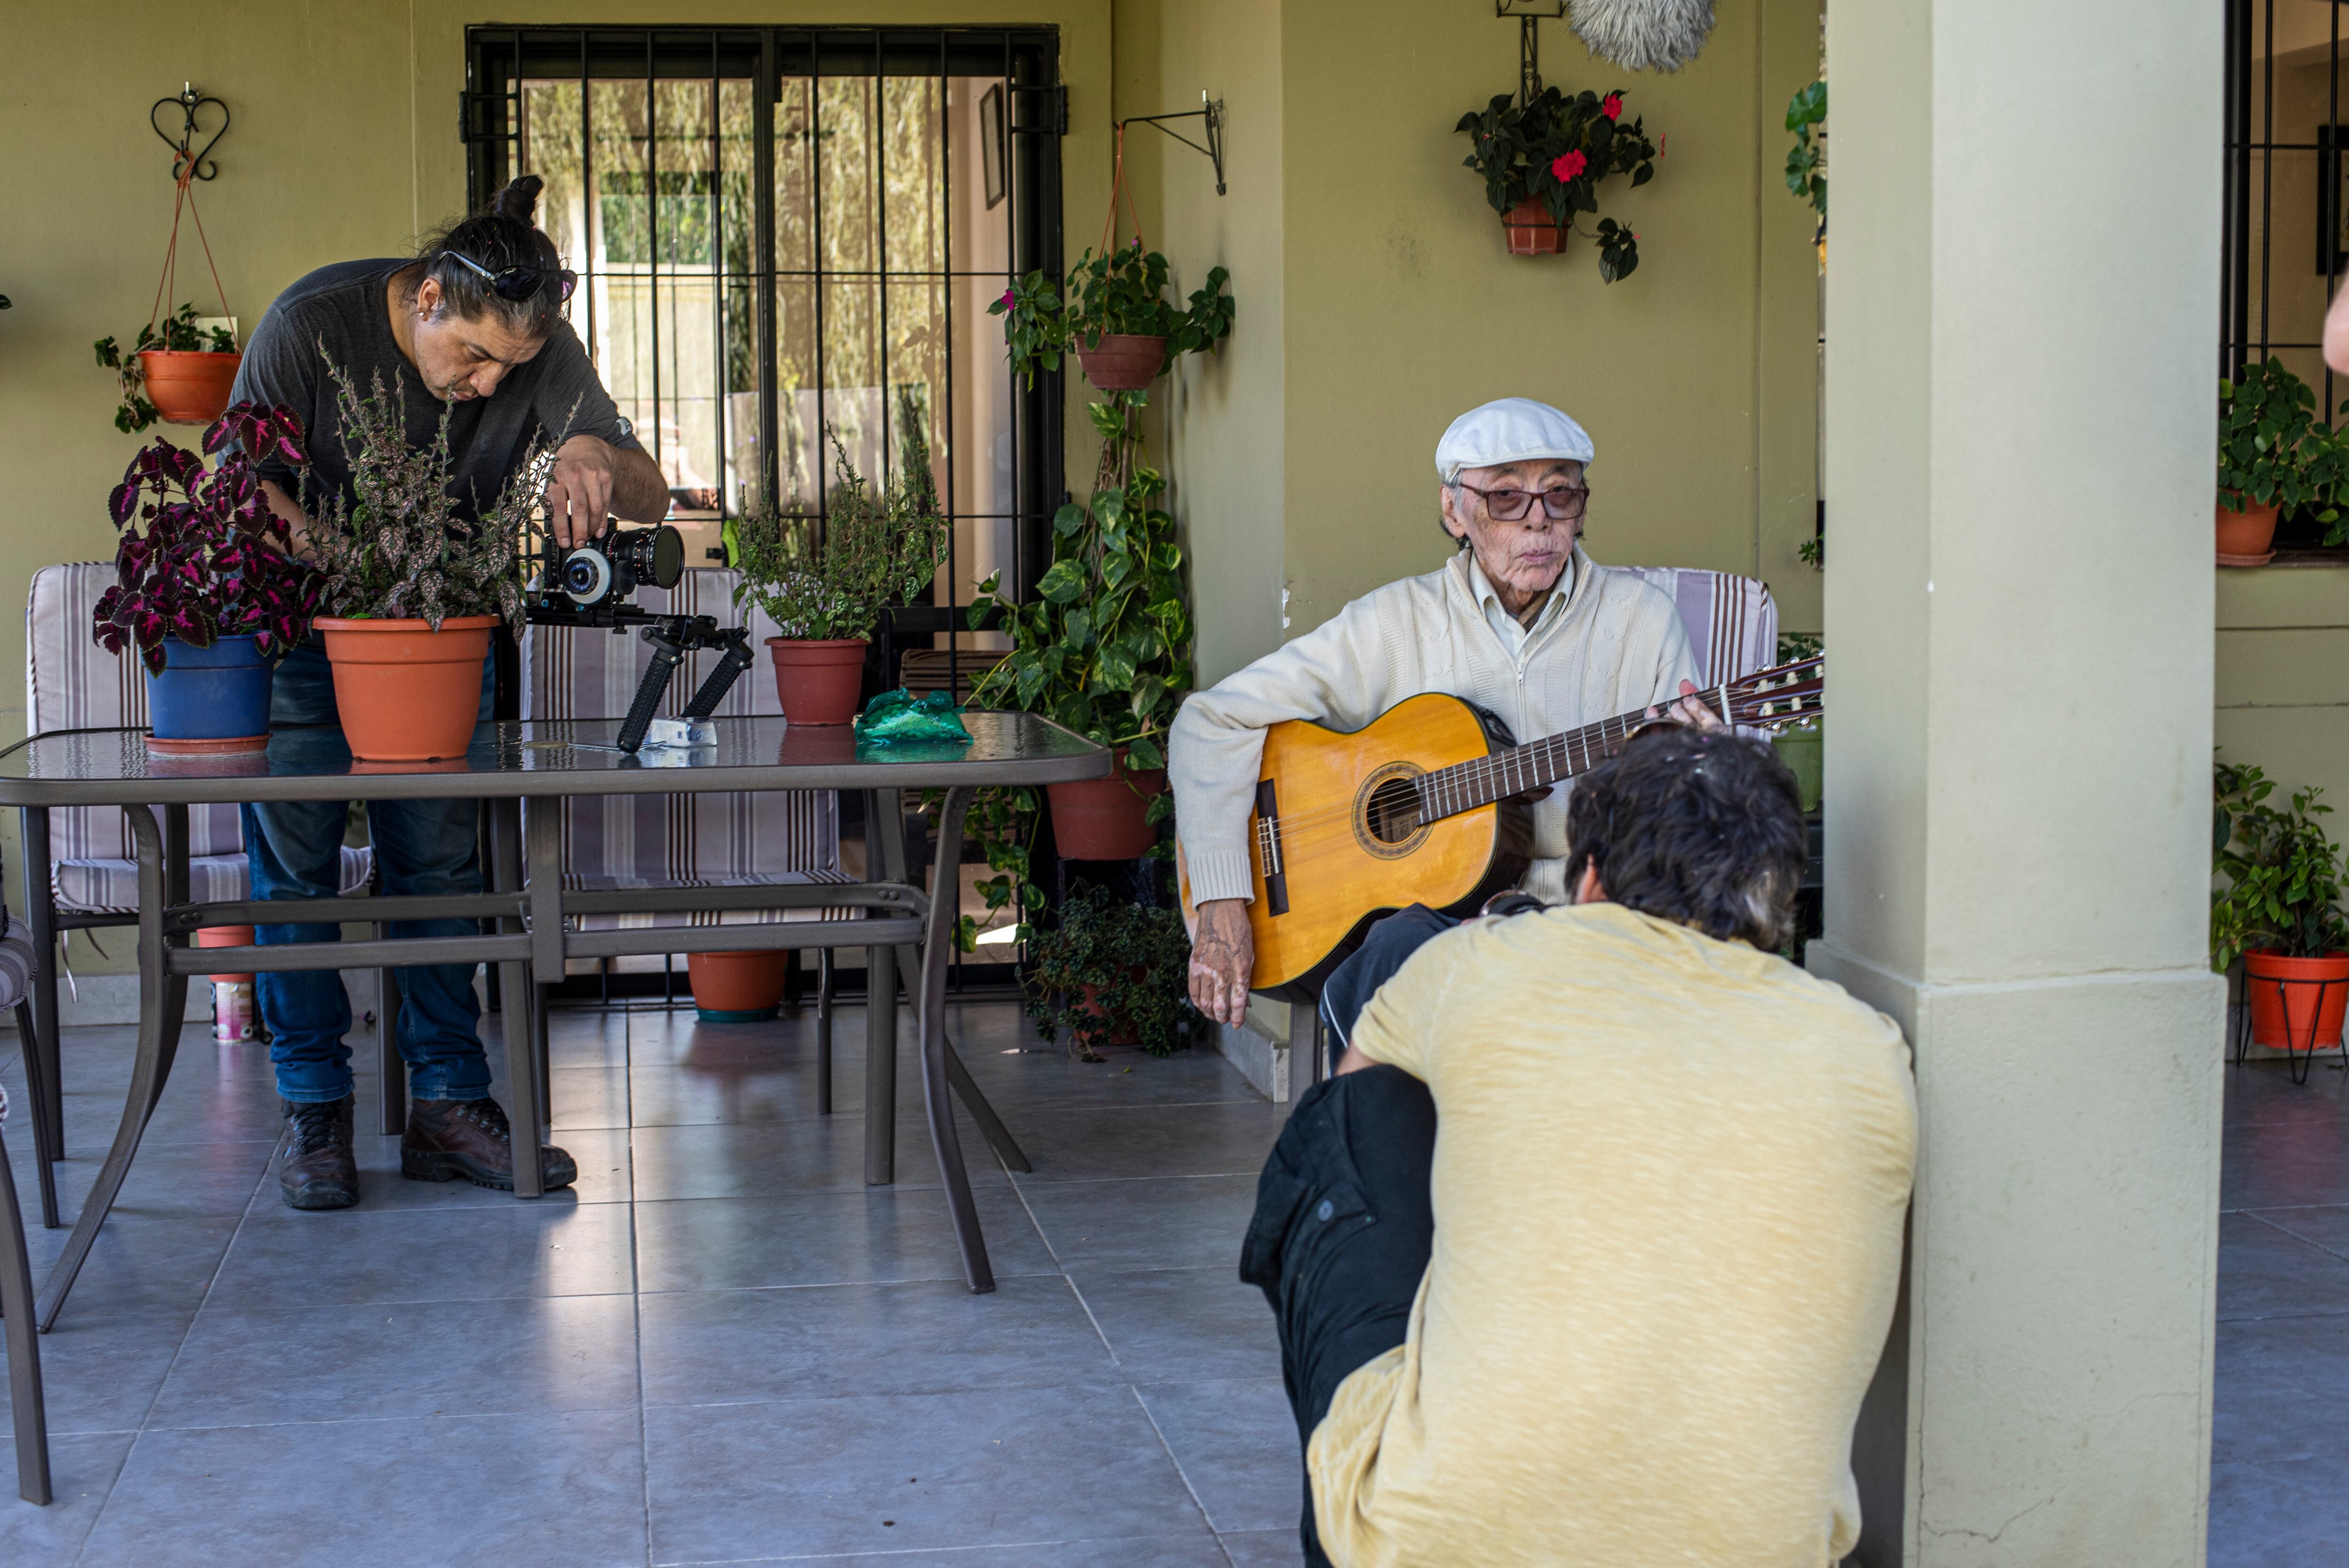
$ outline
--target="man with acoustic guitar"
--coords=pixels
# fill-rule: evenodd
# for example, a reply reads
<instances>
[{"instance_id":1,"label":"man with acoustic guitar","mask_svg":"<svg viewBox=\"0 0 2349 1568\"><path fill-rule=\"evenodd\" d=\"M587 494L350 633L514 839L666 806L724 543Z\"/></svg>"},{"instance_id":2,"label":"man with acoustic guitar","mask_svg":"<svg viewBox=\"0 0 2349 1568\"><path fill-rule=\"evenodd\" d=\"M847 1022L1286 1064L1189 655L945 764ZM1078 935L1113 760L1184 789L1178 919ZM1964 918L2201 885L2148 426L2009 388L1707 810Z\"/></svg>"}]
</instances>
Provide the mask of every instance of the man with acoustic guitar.
<instances>
[{"instance_id":1,"label":"man with acoustic guitar","mask_svg":"<svg viewBox=\"0 0 2349 1568\"><path fill-rule=\"evenodd\" d=\"M1169 755L1189 900L1196 910L1189 993L1202 1014L1225 1025L1241 1026L1258 955L1247 910L1256 890L1250 834L1268 727L1299 718L1352 732L1418 693L1448 693L1502 720L1519 741L1562 735L1598 721L1669 703L1671 717L1713 727L1721 719L1693 696L1697 665L1672 601L1639 577L1594 563L1578 543L1589 492L1584 477L1595 453L1589 435L1557 408L1516 397L1486 404L1454 419L1436 449L1442 524L1460 550L1438 571L1392 583L1351 603L1330 621L1188 699L1174 723ZM1566 903L1566 791L1533 800L1528 864L1516 886L1546 904ZM1409 951L1387 955L1388 970Z\"/></svg>"}]
</instances>

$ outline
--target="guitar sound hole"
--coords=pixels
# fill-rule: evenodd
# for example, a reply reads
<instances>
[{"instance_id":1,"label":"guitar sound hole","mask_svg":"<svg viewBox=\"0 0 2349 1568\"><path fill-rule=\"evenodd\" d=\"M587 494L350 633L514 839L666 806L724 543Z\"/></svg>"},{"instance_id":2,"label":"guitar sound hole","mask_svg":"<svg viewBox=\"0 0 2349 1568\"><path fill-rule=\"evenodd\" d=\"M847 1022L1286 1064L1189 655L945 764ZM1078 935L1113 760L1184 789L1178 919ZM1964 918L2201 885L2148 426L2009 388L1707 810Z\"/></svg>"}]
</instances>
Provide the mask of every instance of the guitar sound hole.
<instances>
[{"instance_id":1,"label":"guitar sound hole","mask_svg":"<svg viewBox=\"0 0 2349 1568\"><path fill-rule=\"evenodd\" d=\"M1368 805L1368 828L1373 838L1385 844L1400 843L1411 838L1421 828L1421 804L1419 791L1411 779L1396 778L1381 784L1372 791Z\"/></svg>"}]
</instances>

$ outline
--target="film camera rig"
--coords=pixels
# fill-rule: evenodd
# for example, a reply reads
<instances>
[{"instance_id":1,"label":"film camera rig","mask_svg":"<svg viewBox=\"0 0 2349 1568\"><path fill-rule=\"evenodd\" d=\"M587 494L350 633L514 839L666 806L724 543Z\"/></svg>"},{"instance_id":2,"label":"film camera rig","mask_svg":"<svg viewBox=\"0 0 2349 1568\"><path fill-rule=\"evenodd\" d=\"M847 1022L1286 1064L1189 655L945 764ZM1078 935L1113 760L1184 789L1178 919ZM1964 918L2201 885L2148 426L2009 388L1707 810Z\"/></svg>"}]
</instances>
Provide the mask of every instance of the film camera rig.
<instances>
[{"instance_id":1,"label":"film camera rig","mask_svg":"<svg viewBox=\"0 0 2349 1568\"><path fill-rule=\"evenodd\" d=\"M654 650L616 739L619 750L633 755L646 743L663 691L678 664L691 652L715 649L721 655L687 705L681 721L661 721L680 727L677 740L690 740L695 723L711 716L740 674L754 663L744 627L720 627L710 615L656 614L629 602L639 584L668 590L681 579L684 564L682 538L675 528L666 525L624 530L616 526L575 547L564 548L550 531L542 537L540 573L525 593L526 619L535 624L620 633L633 626Z\"/></svg>"}]
</instances>

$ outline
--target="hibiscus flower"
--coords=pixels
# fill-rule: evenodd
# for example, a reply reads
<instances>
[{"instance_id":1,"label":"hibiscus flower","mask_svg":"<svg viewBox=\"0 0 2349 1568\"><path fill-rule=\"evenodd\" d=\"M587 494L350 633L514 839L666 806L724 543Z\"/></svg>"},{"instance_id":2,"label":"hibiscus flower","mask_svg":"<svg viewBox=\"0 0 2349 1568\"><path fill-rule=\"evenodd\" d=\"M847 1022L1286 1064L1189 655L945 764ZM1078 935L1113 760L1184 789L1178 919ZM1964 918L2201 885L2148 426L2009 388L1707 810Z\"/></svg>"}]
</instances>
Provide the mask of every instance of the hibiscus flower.
<instances>
[{"instance_id":1,"label":"hibiscus flower","mask_svg":"<svg viewBox=\"0 0 2349 1568\"><path fill-rule=\"evenodd\" d=\"M1560 184L1568 183L1584 172L1588 165L1587 155L1578 149L1567 151L1553 160L1549 170Z\"/></svg>"},{"instance_id":2,"label":"hibiscus flower","mask_svg":"<svg viewBox=\"0 0 2349 1568\"><path fill-rule=\"evenodd\" d=\"M1600 108L1601 112L1609 121L1619 120L1622 108L1622 95L1619 92L1607 95L1602 101Z\"/></svg>"}]
</instances>

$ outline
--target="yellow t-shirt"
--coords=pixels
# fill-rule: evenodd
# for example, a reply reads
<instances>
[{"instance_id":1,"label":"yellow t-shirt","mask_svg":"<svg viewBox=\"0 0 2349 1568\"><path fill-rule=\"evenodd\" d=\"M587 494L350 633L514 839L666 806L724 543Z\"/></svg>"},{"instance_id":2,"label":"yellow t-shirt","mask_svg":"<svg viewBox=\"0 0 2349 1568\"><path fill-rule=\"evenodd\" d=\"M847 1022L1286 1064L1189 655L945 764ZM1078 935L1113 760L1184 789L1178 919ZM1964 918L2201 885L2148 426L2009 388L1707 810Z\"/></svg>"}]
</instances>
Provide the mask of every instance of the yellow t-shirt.
<instances>
[{"instance_id":1,"label":"yellow t-shirt","mask_svg":"<svg viewBox=\"0 0 2349 1568\"><path fill-rule=\"evenodd\" d=\"M1859 1510L1847 1460L1853 1425L1893 1312L1917 1130L1908 1047L1891 1021L1779 958L1604 903L1467 924L1423 946L1361 1013L1351 1044L1425 1080L1437 1105L1433 1253L1402 1344L1344 1380L1307 1449L1321 1542L1340 1568L1541 1565L1813 1568L1839 1560L1857 1541Z\"/></svg>"}]
</instances>

